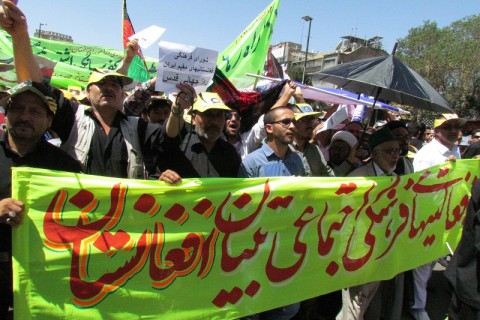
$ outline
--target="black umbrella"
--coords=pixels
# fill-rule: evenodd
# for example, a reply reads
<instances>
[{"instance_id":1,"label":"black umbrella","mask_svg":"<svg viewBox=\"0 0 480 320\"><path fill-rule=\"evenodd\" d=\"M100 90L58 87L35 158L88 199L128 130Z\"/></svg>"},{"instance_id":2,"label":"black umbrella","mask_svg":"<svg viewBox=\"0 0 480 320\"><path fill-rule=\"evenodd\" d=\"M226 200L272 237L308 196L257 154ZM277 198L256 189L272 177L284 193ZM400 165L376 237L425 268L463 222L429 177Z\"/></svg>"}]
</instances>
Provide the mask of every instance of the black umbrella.
<instances>
[{"instance_id":1,"label":"black umbrella","mask_svg":"<svg viewBox=\"0 0 480 320\"><path fill-rule=\"evenodd\" d=\"M445 100L425 79L412 69L400 61L393 54L389 56L384 56L365 59L342 64L323 70L317 73L320 80L332 83L343 89L359 93L364 93L381 100L392 101L402 104L441 113L452 113L454 112Z\"/></svg>"}]
</instances>

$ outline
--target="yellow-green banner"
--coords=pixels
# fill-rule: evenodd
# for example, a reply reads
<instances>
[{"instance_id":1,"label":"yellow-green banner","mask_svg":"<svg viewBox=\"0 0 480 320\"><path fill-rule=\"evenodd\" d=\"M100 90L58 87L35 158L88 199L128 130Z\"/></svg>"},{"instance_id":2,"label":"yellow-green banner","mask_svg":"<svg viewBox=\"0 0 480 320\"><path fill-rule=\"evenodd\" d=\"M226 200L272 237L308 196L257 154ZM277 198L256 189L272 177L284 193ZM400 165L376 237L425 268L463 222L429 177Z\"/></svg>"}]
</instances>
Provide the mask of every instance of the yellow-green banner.
<instances>
[{"instance_id":1,"label":"yellow-green banner","mask_svg":"<svg viewBox=\"0 0 480 320\"><path fill-rule=\"evenodd\" d=\"M255 79L247 77L245 73L262 74L271 40L274 26L276 21L280 0L273 0L270 4L226 49L219 53L217 61L217 66L230 81L234 84L236 88L245 88L254 84Z\"/></svg>"},{"instance_id":2,"label":"yellow-green banner","mask_svg":"<svg viewBox=\"0 0 480 320\"><path fill-rule=\"evenodd\" d=\"M454 249L459 239L472 184L478 179L480 162L476 160L460 160L417 173L399 177L353 178L320 178L186 179L181 185L172 186L156 181L117 179L28 168L13 168L13 196L25 202L27 214L23 224L14 230L13 240L15 309L15 319L231 319L289 304L353 285L384 279L447 254L447 243Z\"/></svg>"}]
</instances>

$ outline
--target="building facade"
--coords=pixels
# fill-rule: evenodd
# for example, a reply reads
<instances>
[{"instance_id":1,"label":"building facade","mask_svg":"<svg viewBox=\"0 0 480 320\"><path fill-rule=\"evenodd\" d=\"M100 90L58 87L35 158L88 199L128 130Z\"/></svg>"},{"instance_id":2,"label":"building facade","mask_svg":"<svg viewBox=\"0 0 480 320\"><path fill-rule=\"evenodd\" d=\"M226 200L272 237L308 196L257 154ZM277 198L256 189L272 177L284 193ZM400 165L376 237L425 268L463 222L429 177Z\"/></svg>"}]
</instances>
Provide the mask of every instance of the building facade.
<instances>
[{"instance_id":1,"label":"building facade","mask_svg":"<svg viewBox=\"0 0 480 320\"><path fill-rule=\"evenodd\" d=\"M312 79L313 86L333 87L332 84L320 81L316 75L320 71L339 64L379 56L384 56L389 55L382 49L381 38L377 36L369 39L363 39L352 36L344 36L334 51L318 53L309 52L307 55L306 74ZM302 51L302 45L297 43L289 42L283 42L272 46L272 53L281 65L282 64L287 69L293 67L298 67L303 69L305 61L305 51Z\"/></svg>"}]
</instances>

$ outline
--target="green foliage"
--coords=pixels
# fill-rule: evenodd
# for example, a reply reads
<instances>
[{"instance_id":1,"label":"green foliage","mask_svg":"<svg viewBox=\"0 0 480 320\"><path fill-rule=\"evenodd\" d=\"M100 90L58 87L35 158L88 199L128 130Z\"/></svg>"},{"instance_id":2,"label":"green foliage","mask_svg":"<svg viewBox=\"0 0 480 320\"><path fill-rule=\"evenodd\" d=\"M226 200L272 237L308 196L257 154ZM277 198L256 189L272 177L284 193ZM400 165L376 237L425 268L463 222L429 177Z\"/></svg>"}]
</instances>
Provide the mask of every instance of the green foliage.
<instances>
[{"instance_id":1,"label":"green foliage","mask_svg":"<svg viewBox=\"0 0 480 320\"><path fill-rule=\"evenodd\" d=\"M410 29L408 35L398 41L397 55L400 59L427 79L434 88L442 94L456 112L461 116L471 118L480 118L480 15L474 15L454 22L450 25L440 29L435 22L427 21L421 26ZM421 118L425 114L416 108L414 118Z\"/></svg>"},{"instance_id":2,"label":"green foliage","mask_svg":"<svg viewBox=\"0 0 480 320\"><path fill-rule=\"evenodd\" d=\"M288 69L288 74L291 79L292 80L298 82L302 82L303 78L303 68L297 66L293 66ZM306 77L305 82L304 84L309 85L313 85L312 79L307 73Z\"/></svg>"}]
</instances>

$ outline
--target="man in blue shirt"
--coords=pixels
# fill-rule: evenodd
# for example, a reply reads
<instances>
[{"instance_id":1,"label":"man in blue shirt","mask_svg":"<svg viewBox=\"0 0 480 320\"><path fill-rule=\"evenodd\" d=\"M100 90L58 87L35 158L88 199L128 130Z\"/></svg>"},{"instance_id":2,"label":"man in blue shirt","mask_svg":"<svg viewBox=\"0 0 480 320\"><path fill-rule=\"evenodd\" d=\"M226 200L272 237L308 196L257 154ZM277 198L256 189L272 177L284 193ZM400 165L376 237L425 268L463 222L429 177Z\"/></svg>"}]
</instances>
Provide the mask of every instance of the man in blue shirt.
<instances>
[{"instance_id":1,"label":"man in blue shirt","mask_svg":"<svg viewBox=\"0 0 480 320\"><path fill-rule=\"evenodd\" d=\"M294 135L294 125L295 119L293 111L285 107L278 107L271 110L264 115L264 126L266 131L267 137L261 148L247 155L245 159L243 160L239 170L239 177L263 177L286 176L305 176L306 172L303 161L300 155L290 149L289 144L293 143ZM287 320L292 318L298 311L300 307L300 303L289 305L246 317L242 319L281 320Z\"/></svg>"},{"instance_id":2,"label":"man in blue shirt","mask_svg":"<svg viewBox=\"0 0 480 320\"><path fill-rule=\"evenodd\" d=\"M243 160L239 170L239 177L263 177L286 176L305 176L306 172L302 158L288 147L293 142L294 136L294 113L289 108L283 107L271 109L264 117L264 123L267 136L266 141L262 144L261 148L251 153Z\"/></svg>"}]
</instances>

